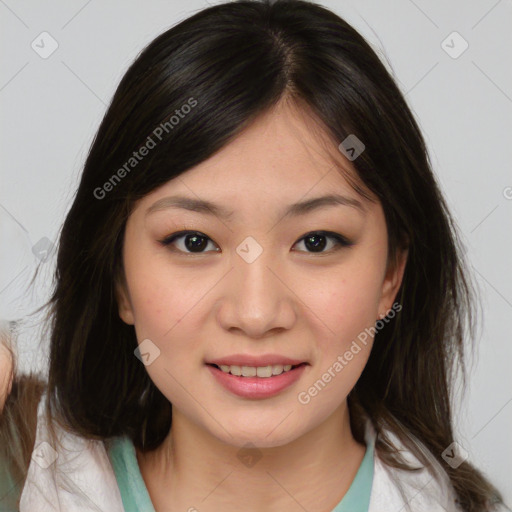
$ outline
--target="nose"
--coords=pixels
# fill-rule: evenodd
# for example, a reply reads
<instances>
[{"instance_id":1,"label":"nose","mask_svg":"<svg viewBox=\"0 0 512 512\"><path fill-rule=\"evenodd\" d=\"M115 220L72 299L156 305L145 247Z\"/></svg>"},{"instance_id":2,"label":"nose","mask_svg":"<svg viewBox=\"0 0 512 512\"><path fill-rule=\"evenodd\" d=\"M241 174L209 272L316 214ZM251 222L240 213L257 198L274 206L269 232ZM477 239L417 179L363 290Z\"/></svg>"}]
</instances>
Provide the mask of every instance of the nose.
<instances>
[{"instance_id":1,"label":"nose","mask_svg":"<svg viewBox=\"0 0 512 512\"><path fill-rule=\"evenodd\" d=\"M296 321L298 308L295 296L282 269L269 252L264 250L254 261L250 262L236 254L233 260L233 269L226 277L222 290L223 295L217 313L219 322L224 329L231 332L237 332L251 338L257 339L275 335L279 332L291 329Z\"/></svg>"}]
</instances>

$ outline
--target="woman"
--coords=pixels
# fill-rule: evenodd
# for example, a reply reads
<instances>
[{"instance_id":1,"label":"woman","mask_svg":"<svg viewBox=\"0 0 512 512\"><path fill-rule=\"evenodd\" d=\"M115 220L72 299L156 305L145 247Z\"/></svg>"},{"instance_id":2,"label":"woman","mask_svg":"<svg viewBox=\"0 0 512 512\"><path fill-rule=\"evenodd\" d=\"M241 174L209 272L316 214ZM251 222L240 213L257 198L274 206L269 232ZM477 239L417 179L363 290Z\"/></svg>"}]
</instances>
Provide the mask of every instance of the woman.
<instances>
[{"instance_id":1,"label":"woman","mask_svg":"<svg viewBox=\"0 0 512 512\"><path fill-rule=\"evenodd\" d=\"M122 79L89 152L78 191L61 233L55 288L51 301L52 332L48 390L40 403L34 451L19 510L144 510L151 511L282 510L335 511L428 510L499 511L500 495L454 444L450 397L453 370L460 365L472 315L472 293L455 225L432 173L422 134L394 81L363 38L341 18L319 5L298 0L229 2L202 10L156 38L139 56Z\"/></svg>"}]
</instances>

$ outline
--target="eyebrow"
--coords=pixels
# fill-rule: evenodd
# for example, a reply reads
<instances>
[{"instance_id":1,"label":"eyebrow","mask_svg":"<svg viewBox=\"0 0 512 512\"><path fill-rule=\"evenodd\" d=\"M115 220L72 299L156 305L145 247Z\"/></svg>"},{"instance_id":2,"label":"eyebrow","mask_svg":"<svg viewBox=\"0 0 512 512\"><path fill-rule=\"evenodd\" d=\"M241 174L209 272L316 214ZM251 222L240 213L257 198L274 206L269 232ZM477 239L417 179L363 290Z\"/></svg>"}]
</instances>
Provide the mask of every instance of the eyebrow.
<instances>
[{"instance_id":1,"label":"eyebrow","mask_svg":"<svg viewBox=\"0 0 512 512\"><path fill-rule=\"evenodd\" d=\"M169 208L178 208L199 213L218 217L224 220L229 220L235 212L205 200L184 196L168 196L157 201L146 210L146 216L151 213ZM283 218L289 216L294 217L306 214L324 207L336 206L340 205L347 206L354 208L363 215L367 214L363 204L359 200L338 194L329 194L289 205L282 213Z\"/></svg>"}]
</instances>

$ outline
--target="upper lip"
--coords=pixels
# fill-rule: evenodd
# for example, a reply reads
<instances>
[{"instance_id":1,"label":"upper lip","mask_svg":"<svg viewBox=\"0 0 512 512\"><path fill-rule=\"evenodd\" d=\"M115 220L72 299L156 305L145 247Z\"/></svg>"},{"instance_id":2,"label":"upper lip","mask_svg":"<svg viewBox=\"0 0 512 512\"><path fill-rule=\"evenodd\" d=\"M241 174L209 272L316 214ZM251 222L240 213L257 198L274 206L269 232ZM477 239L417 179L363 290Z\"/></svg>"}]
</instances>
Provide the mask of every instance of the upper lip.
<instances>
[{"instance_id":1,"label":"upper lip","mask_svg":"<svg viewBox=\"0 0 512 512\"><path fill-rule=\"evenodd\" d=\"M307 362L303 360L293 359L282 355L272 354L258 356L239 354L234 354L232 355L207 361L205 362L208 364L214 364L218 366L224 365L231 366L240 366L261 367L275 365L297 365Z\"/></svg>"}]
</instances>

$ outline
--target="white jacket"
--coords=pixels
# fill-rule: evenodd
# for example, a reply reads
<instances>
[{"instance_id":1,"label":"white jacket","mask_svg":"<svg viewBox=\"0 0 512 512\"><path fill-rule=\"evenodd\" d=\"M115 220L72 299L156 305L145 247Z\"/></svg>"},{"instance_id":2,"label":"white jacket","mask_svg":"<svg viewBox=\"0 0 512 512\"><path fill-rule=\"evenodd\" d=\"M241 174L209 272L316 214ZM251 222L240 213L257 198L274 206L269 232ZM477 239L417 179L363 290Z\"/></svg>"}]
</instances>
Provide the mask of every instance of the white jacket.
<instances>
[{"instance_id":1,"label":"white jacket","mask_svg":"<svg viewBox=\"0 0 512 512\"><path fill-rule=\"evenodd\" d=\"M20 503L20 512L125 512L114 472L102 441L90 441L56 427L61 446L55 452L51 446L43 415L46 396L44 394L38 408L38 421L35 445ZM461 512L454 504L454 494L446 480L442 484L435 481L426 470L412 473L390 468L383 463L375 451L374 464L374 476L369 508L369 512L408 512L407 503L411 512ZM367 442L374 438L375 432L368 425L366 433Z\"/></svg>"}]
</instances>

